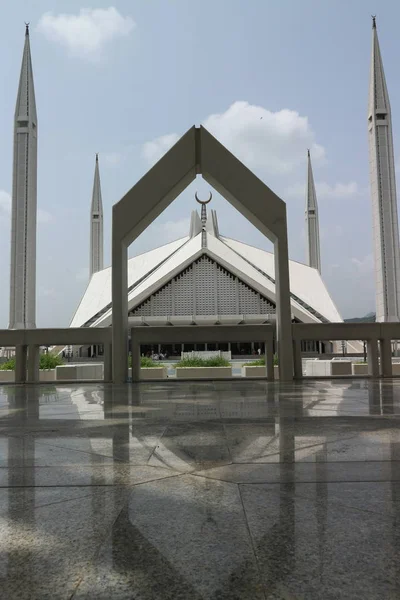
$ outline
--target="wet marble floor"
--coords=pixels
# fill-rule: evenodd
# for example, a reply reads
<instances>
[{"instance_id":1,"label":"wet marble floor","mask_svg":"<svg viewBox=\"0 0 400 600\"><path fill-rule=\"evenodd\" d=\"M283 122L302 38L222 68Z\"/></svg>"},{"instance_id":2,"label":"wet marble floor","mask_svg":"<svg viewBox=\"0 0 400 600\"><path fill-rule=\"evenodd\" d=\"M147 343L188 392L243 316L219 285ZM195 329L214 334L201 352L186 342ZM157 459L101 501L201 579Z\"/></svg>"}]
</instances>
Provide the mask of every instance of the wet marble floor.
<instances>
[{"instance_id":1,"label":"wet marble floor","mask_svg":"<svg viewBox=\"0 0 400 600\"><path fill-rule=\"evenodd\" d=\"M288 384L244 381L196 383L174 382L119 386L101 385L0 386L0 598L7 600L109 599L123 600L272 600L400 599L400 381L319 381Z\"/></svg>"}]
</instances>

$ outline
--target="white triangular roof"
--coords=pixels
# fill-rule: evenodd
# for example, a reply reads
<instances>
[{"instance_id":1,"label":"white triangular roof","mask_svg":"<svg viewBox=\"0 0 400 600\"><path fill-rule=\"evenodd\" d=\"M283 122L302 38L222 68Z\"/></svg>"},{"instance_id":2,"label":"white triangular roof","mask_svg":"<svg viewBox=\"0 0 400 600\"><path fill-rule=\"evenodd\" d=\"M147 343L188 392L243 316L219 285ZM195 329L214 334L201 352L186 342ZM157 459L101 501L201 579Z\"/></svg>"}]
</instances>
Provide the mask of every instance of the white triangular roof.
<instances>
[{"instance_id":1,"label":"white triangular roof","mask_svg":"<svg viewBox=\"0 0 400 600\"><path fill-rule=\"evenodd\" d=\"M80 327L111 303L111 266L93 274L87 288L75 314L71 322L70 327ZM189 238L185 237L150 251L134 257L128 260L128 287L133 285L168 258L173 253L187 242Z\"/></svg>"},{"instance_id":2,"label":"white triangular roof","mask_svg":"<svg viewBox=\"0 0 400 600\"><path fill-rule=\"evenodd\" d=\"M329 322L342 322L343 320L329 293L321 276L317 270L302 263L291 260L289 261L290 291L293 294L326 318ZM221 237L221 241L246 259L254 265L275 279L275 271L274 254L266 251L226 237Z\"/></svg>"},{"instance_id":3,"label":"white triangular roof","mask_svg":"<svg viewBox=\"0 0 400 600\"><path fill-rule=\"evenodd\" d=\"M223 237L218 238L213 234L207 232L207 248L202 247L201 233L192 238L184 238L128 260L128 289L128 307L130 311L157 291L203 254L207 254L211 258L268 299L275 303L275 267L273 254L232 239ZM321 316L332 322L341 322L342 319L333 302L318 271L303 264L289 261L291 294L295 296L291 298L292 314L302 322L321 322ZM109 326L112 320L111 301L111 266L93 275L80 304L71 323L71 327L79 327L87 323L93 326Z\"/></svg>"}]
</instances>

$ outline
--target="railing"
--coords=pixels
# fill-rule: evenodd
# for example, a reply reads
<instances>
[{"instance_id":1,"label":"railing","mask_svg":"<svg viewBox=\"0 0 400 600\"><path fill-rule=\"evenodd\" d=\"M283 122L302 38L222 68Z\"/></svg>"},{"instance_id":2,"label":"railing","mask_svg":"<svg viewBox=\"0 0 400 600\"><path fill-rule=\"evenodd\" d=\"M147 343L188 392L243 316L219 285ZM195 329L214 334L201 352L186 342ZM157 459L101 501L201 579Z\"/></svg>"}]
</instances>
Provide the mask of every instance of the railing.
<instances>
[{"instance_id":1,"label":"railing","mask_svg":"<svg viewBox=\"0 0 400 600\"><path fill-rule=\"evenodd\" d=\"M15 383L34 383L39 381L39 346L72 345L87 345L102 344L104 348L104 381L112 381L112 359L111 350L112 328L75 328L49 329L0 330L0 346L14 346L16 350L15 355L16 362L15 369Z\"/></svg>"},{"instance_id":2,"label":"railing","mask_svg":"<svg viewBox=\"0 0 400 600\"><path fill-rule=\"evenodd\" d=\"M368 374L373 377L383 377L388 378L392 377L392 352L391 341L400 339L400 323L331 323L311 324L300 323L292 325L292 329L294 360L294 376L299 379L303 377L301 355L301 340L316 340L320 341L361 340L367 342L367 352Z\"/></svg>"},{"instance_id":3,"label":"railing","mask_svg":"<svg viewBox=\"0 0 400 600\"><path fill-rule=\"evenodd\" d=\"M400 323L329 323L313 324L297 323L292 325L292 332L294 356L294 378L302 378L301 340L365 340L367 344L368 375L375 377L392 377L392 341L400 340ZM59 345L85 345L100 344L104 346L104 381L112 381L112 363L111 356L112 328L84 328L9 330L0 330L0 346L13 346L16 350L15 383L39 382L39 347ZM273 379L272 351L274 331L273 325L218 325L220 326L156 327L135 327L131 329L134 373L134 381L139 379L140 344L157 342L220 342L229 341L239 342L250 341L265 342L266 352L267 378Z\"/></svg>"}]
</instances>

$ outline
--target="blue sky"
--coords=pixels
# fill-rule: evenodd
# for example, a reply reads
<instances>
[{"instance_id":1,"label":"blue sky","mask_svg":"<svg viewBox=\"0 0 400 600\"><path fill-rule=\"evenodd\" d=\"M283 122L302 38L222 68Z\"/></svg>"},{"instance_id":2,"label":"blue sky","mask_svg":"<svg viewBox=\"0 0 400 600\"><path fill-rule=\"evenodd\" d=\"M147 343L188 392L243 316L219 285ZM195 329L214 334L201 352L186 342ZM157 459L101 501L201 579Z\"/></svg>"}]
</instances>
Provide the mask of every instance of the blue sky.
<instances>
[{"instance_id":1,"label":"blue sky","mask_svg":"<svg viewBox=\"0 0 400 600\"><path fill-rule=\"evenodd\" d=\"M24 21L31 22L31 41L39 126L38 181L37 326L67 326L87 285L89 254L89 212L93 179L95 152L99 152L105 220L105 263L110 263L111 208L175 139L193 125L202 123L287 202L290 257L296 260L305 261L304 188L306 177L306 149L310 146L319 203L323 278L343 317L362 315L374 309L374 292L367 136L367 108L371 37L371 13L378 12L377 25L393 112L395 156L400 159L400 82L398 74L400 4L394 0L369 1L319 0L228 0L193 2L187 0L97 1L90 5L73 0L15 0L4 5L0 22L0 80L2 84L0 119L0 328L8 325L10 233L9 196L11 190L13 117L24 38ZM131 256L186 234L196 188L202 195L208 192L208 185L200 179L185 191L131 247ZM218 212L221 233L267 249L271 245L224 200L215 195L213 203Z\"/></svg>"}]
</instances>

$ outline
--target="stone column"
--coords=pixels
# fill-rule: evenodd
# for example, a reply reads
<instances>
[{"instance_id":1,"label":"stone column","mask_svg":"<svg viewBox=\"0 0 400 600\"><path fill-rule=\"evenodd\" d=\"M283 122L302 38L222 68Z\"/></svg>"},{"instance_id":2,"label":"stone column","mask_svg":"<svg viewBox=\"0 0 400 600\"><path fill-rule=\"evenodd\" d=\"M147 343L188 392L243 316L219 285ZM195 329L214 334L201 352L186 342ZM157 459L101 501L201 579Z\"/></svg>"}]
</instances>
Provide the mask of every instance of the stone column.
<instances>
[{"instance_id":1,"label":"stone column","mask_svg":"<svg viewBox=\"0 0 400 600\"><path fill-rule=\"evenodd\" d=\"M132 362L132 382L139 382L140 378L140 344L136 342L134 331L132 328L131 333L131 340Z\"/></svg>"},{"instance_id":2,"label":"stone column","mask_svg":"<svg viewBox=\"0 0 400 600\"><path fill-rule=\"evenodd\" d=\"M267 379L272 381L274 380L274 376L273 353L273 342L272 337L265 341L265 359L267 375Z\"/></svg>"},{"instance_id":3,"label":"stone column","mask_svg":"<svg viewBox=\"0 0 400 600\"><path fill-rule=\"evenodd\" d=\"M370 376L375 378L379 377L379 368L378 349L377 340L367 340L367 351L368 373Z\"/></svg>"},{"instance_id":4,"label":"stone column","mask_svg":"<svg viewBox=\"0 0 400 600\"><path fill-rule=\"evenodd\" d=\"M293 380L293 358L292 335L291 310L290 297L289 267L287 235L286 218L279 235L274 244L276 301L277 333L279 364L279 376L281 381L289 381Z\"/></svg>"},{"instance_id":5,"label":"stone column","mask_svg":"<svg viewBox=\"0 0 400 600\"><path fill-rule=\"evenodd\" d=\"M104 343L103 347L104 367L103 366L104 372L104 382L111 382L112 380L112 359L111 344L109 343Z\"/></svg>"},{"instance_id":6,"label":"stone column","mask_svg":"<svg viewBox=\"0 0 400 600\"><path fill-rule=\"evenodd\" d=\"M114 383L125 383L128 378L128 328L127 277L127 247L120 241L116 235L112 242L112 363L113 379Z\"/></svg>"},{"instance_id":7,"label":"stone column","mask_svg":"<svg viewBox=\"0 0 400 600\"><path fill-rule=\"evenodd\" d=\"M15 383L26 383L27 359L27 345L16 345L16 352L15 359L16 357L15 374Z\"/></svg>"},{"instance_id":8,"label":"stone column","mask_svg":"<svg viewBox=\"0 0 400 600\"><path fill-rule=\"evenodd\" d=\"M301 340L299 340L293 339L293 347L294 369L294 375L295 379L302 379L303 377L302 363L301 352Z\"/></svg>"},{"instance_id":9,"label":"stone column","mask_svg":"<svg viewBox=\"0 0 400 600\"><path fill-rule=\"evenodd\" d=\"M28 359L27 378L27 382L32 383L39 382L39 364L40 360L39 355L39 346L35 345L28 345Z\"/></svg>"},{"instance_id":10,"label":"stone column","mask_svg":"<svg viewBox=\"0 0 400 600\"><path fill-rule=\"evenodd\" d=\"M381 377L388 378L392 377L392 371L391 348L391 339L380 339L380 363Z\"/></svg>"}]
</instances>

